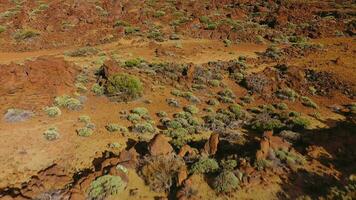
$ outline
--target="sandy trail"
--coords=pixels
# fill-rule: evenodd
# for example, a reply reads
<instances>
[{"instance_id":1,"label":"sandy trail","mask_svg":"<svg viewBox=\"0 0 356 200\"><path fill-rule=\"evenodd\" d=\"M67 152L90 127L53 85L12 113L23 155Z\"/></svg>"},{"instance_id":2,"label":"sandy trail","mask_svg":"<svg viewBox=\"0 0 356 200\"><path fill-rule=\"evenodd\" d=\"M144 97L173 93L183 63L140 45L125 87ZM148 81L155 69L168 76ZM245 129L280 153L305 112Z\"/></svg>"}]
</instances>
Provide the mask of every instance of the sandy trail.
<instances>
[{"instance_id":1,"label":"sandy trail","mask_svg":"<svg viewBox=\"0 0 356 200\"><path fill-rule=\"evenodd\" d=\"M115 42L94 46L97 48L105 52L114 52L124 58L136 57L140 57L150 61L161 60L170 61L191 62L200 64L203 63L216 60L220 60L224 61L234 59L240 56L256 57L256 52L261 52L265 50L266 46L246 43L237 44L226 47L224 45L221 41L215 40L192 39L188 39L177 41L167 41L159 43L155 43L144 41L122 39ZM0 64L8 64L12 62L22 62L28 59L44 56L64 56L65 52L81 48L79 47L68 47L64 48L53 49L25 52L0 52ZM169 55L163 56L157 56L156 54L157 49L163 49L161 50Z\"/></svg>"}]
</instances>

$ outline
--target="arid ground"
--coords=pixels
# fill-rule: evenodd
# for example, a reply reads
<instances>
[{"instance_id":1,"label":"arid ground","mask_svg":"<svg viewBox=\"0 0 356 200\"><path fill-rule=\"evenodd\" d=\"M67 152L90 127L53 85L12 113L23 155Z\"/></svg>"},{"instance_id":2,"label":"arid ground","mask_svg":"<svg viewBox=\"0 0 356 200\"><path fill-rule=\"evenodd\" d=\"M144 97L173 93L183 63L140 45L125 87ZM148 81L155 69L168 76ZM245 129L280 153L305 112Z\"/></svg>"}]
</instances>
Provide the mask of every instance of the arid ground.
<instances>
[{"instance_id":1,"label":"arid ground","mask_svg":"<svg viewBox=\"0 0 356 200\"><path fill-rule=\"evenodd\" d=\"M313 199L350 200L356 199L356 6L355 1L329 0L324 1L302 0L58 0L0 0L0 200L20 199L55 200L100 200L104 199L135 200L231 200Z\"/></svg>"}]
</instances>

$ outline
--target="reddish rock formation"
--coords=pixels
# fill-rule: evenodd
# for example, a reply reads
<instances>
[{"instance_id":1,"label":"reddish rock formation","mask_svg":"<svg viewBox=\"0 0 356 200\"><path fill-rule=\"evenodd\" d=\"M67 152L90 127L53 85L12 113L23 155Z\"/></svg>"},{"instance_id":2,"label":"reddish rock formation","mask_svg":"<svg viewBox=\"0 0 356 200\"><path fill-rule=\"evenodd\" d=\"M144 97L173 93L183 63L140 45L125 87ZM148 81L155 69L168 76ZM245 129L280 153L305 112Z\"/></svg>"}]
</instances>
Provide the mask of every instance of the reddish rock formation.
<instances>
[{"instance_id":1,"label":"reddish rock formation","mask_svg":"<svg viewBox=\"0 0 356 200\"><path fill-rule=\"evenodd\" d=\"M218 149L219 137L220 136L216 133L214 134L212 134L209 139L206 143L204 147L204 153L211 155L215 155Z\"/></svg>"},{"instance_id":2,"label":"reddish rock formation","mask_svg":"<svg viewBox=\"0 0 356 200\"><path fill-rule=\"evenodd\" d=\"M154 137L150 142L148 148L149 152L151 156L166 155L170 154L173 152L173 148L172 147L169 143L169 139L165 136L161 134L158 134L154 136Z\"/></svg>"}]
</instances>

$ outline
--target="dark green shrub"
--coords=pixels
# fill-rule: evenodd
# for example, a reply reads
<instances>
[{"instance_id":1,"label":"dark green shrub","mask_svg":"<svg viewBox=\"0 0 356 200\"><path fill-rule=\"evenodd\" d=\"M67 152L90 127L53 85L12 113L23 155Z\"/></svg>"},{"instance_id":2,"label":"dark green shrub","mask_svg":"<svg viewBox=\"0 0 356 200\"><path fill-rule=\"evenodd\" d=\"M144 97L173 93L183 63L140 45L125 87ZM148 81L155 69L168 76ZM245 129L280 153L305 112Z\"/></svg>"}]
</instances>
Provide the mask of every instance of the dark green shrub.
<instances>
[{"instance_id":1,"label":"dark green shrub","mask_svg":"<svg viewBox=\"0 0 356 200\"><path fill-rule=\"evenodd\" d=\"M143 91L143 87L141 81L137 77L123 73L119 73L121 74L116 74L109 77L106 89L108 96L113 97L117 100L126 101L133 100L138 98L142 96Z\"/></svg>"}]
</instances>

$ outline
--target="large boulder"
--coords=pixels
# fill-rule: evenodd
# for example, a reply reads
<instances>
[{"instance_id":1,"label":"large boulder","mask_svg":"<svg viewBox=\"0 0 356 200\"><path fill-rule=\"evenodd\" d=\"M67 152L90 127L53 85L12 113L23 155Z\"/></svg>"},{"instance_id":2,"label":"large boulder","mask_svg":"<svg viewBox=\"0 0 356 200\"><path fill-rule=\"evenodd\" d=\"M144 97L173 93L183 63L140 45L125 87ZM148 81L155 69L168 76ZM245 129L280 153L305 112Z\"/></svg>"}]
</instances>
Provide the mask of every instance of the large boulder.
<instances>
[{"instance_id":1,"label":"large boulder","mask_svg":"<svg viewBox=\"0 0 356 200\"><path fill-rule=\"evenodd\" d=\"M168 155L172 153L173 152L173 148L172 147L169 143L169 139L165 136L161 134L156 134L150 142L148 148L149 152L151 156Z\"/></svg>"}]
</instances>

